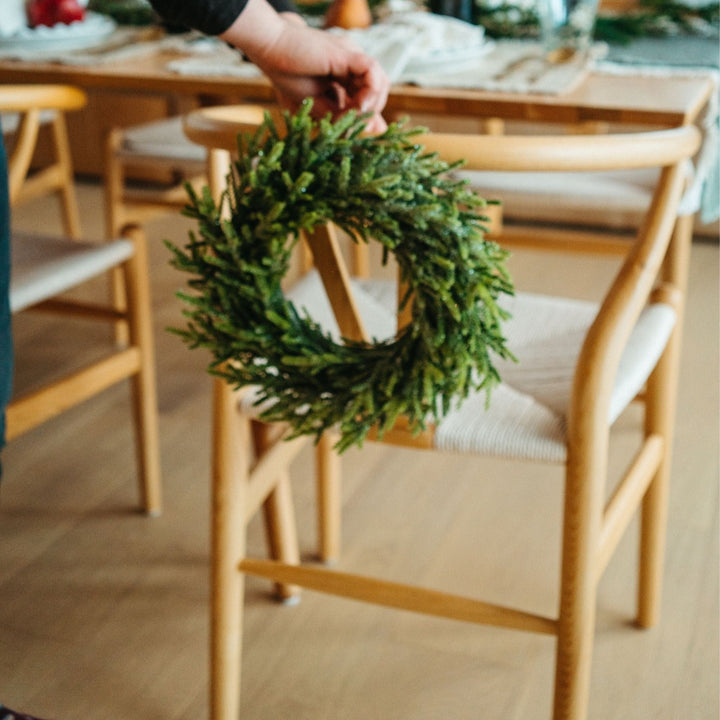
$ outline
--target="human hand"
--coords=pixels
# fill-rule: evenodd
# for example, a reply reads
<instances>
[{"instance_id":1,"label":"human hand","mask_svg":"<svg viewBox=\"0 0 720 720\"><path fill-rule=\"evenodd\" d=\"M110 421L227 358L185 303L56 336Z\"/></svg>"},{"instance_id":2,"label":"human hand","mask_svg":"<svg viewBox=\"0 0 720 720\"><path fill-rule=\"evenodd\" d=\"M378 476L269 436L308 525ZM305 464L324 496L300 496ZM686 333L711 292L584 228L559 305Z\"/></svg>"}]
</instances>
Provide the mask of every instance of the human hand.
<instances>
[{"instance_id":1,"label":"human hand","mask_svg":"<svg viewBox=\"0 0 720 720\"><path fill-rule=\"evenodd\" d=\"M317 117L330 113L334 118L352 109L373 113L367 125L368 132L381 132L387 127L380 113L384 107L390 86L389 80L377 61L364 54L348 40L327 32L310 28L296 19L277 14L265 0L250 0L231 28L222 35L223 39L240 48L271 80L282 106L295 110L306 97L314 98L313 112Z\"/></svg>"}]
</instances>

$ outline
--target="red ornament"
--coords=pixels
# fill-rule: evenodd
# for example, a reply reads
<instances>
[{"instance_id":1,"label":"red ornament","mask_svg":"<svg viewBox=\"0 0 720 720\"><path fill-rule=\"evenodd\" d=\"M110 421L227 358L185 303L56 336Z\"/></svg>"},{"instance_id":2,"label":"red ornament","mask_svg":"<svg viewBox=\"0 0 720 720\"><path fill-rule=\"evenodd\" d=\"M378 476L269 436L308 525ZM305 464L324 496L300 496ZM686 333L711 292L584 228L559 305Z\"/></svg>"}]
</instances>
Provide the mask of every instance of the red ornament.
<instances>
[{"instance_id":1,"label":"red ornament","mask_svg":"<svg viewBox=\"0 0 720 720\"><path fill-rule=\"evenodd\" d=\"M70 24L70 23L83 20L85 16L85 9L79 4L77 0L30 0L27 6L28 25L32 28L43 25L48 27L52 27L57 24Z\"/></svg>"}]
</instances>

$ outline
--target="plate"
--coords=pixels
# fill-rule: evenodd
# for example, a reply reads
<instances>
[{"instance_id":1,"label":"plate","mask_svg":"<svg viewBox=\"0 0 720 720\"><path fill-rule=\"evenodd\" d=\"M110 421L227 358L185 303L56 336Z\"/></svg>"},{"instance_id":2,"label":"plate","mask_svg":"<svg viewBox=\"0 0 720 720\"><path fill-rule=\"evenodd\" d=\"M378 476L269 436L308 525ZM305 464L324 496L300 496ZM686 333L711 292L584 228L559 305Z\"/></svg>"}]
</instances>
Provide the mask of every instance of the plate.
<instances>
[{"instance_id":1,"label":"plate","mask_svg":"<svg viewBox=\"0 0 720 720\"><path fill-rule=\"evenodd\" d=\"M40 52L61 49L68 50L86 48L100 43L116 29L117 25L112 19L104 15L88 12L83 20L68 25L64 24L58 24L52 27L40 26L33 28L26 27L7 37L0 37L0 49L35 49Z\"/></svg>"}]
</instances>

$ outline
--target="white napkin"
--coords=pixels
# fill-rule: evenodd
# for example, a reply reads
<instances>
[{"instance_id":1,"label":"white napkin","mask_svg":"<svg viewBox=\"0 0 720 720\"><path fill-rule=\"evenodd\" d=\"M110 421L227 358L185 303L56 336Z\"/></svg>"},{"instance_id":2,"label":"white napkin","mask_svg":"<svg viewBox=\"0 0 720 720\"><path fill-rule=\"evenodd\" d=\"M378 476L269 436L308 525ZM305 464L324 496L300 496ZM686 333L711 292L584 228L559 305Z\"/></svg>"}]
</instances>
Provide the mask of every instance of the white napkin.
<instances>
[{"instance_id":1,"label":"white napkin","mask_svg":"<svg viewBox=\"0 0 720 720\"><path fill-rule=\"evenodd\" d=\"M483 28L457 19L421 11L392 12L367 29L335 30L330 31L350 39L368 54L378 59L393 83L407 83L430 87L480 89L506 92L561 94L577 86L589 70L594 60L607 52L607 45L597 44L586 54L578 55L567 62L554 64L544 60L540 43L527 41L489 41L485 39ZM214 49L204 57L184 58L169 62L167 69L181 74L253 77L261 74L251 63L243 61L236 52L221 48Z\"/></svg>"},{"instance_id":2,"label":"white napkin","mask_svg":"<svg viewBox=\"0 0 720 720\"><path fill-rule=\"evenodd\" d=\"M520 40L502 40L486 43L487 49L484 55L470 62L455 66L444 65L425 72L404 72L401 81L427 87L447 87L521 93L560 94L571 91L583 80L597 59L607 54L607 46L603 43L596 44L585 54L578 54L565 62L553 63L546 60L542 46L539 42Z\"/></svg>"},{"instance_id":3,"label":"white napkin","mask_svg":"<svg viewBox=\"0 0 720 720\"><path fill-rule=\"evenodd\" d=\"M378 60L393 83L406 83L429 87L448 87L526 93L557 94L570 91L584 78L594 60L607 54L607 46L601 43L594 45L587 54L579 54L566 62L553 64L544 60L540 43L522 40L492 41L485 39L483 28L457 19L422 11L392 12L367 29L331 31L349 38L367 53Z\"/></svg>"},{"instance_id":4,"label":"white napkin","mask_svg":"<svg viewBox=\"0 0 720 720\"><path fill-rule=\"evenodd\" d=\"M488 50L488 44L484 42L484 28L457 19L421 11L409 11L389 15L367 29L357 30L342 30L335 28L330 31L348 37L368 54L377 59L393 82L403 82L407 73L420 74L431 72L440 72L444 69L463 67L478 61Z\"/></svg>"}]
</instances>

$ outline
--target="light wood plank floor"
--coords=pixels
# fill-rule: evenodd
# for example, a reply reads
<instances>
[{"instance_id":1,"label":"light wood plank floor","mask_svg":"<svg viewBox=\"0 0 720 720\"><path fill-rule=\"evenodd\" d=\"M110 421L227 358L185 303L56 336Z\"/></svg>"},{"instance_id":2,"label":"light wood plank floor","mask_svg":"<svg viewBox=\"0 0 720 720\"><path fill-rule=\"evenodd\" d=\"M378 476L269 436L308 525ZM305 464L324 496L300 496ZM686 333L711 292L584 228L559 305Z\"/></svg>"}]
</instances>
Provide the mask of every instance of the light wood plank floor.
<instances>
[{"instance_id":1,"label":"light wood plank floor","mask_svg":"<svg viewBox=\"0 0 720 720\"><path fill-rule=\"evenodd\" d=\"M135 513L135 480L125 387L119 387L14 442L4 453L4 477L0 500L0 702L56 720L197 720L206 716L209 388L203 353L189 351L164 329L179 321L179 305L172 294L184 281L168 265L161 237L185 238L187 221L167 218L150 225L158 357L165 512L152 521ZM418 617L306 593L299 607L274 604L264 582L248 582L242 716L248 720L539 720L549 718L553 639ZM663 616L660 626L647 632L633 629L637 529L633 524L601 583L590 720L717 720L718 712L718 245L695 245L680 393ZM485 460L472 462L369 446L344 457L344 567L457 589L552 615L556 611L561 480L559 470ZM46 319L30 318L16 324L19 387L73 360L73 339L90 349L108 340L105 332L78 323L67 330ZM512 260L517 285L540 290L562 280L577 297L596 294L612 268L609 260L560 261L527 254ZM311 452L305 452L295 464L294 483L303 554L312 559L315 546ZM102 212L97 187L80 187L86 233L98 232ZM635 407L619 420L613 464L631 447L640 415ZM28 207L15 216L18 227L47 227L53 207ZM249 543L256 552L264 552L262 527L254 522Z\"/></svg>"}]
</instances>

